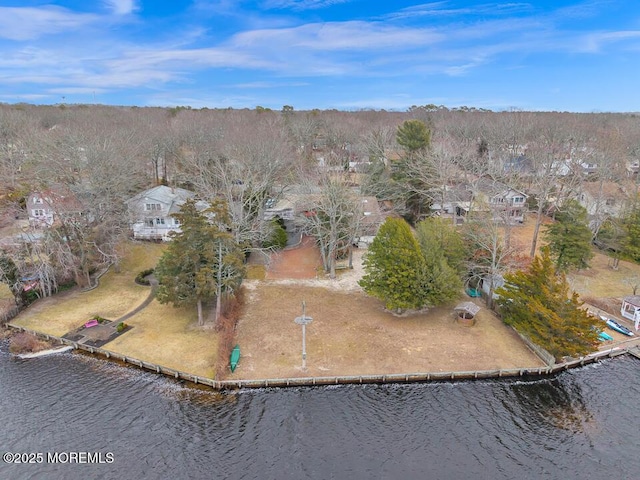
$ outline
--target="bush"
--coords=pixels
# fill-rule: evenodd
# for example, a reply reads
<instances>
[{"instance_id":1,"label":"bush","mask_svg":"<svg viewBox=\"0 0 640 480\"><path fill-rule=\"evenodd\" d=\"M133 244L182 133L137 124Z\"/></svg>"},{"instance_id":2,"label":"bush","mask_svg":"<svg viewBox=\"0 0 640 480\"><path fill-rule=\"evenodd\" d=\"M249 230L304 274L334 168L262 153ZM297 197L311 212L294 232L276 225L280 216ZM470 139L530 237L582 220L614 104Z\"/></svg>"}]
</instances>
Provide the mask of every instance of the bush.
<instances>
[{"instance_id":1,"label":"bush","mask_svg":"<svg viewBox=\"0 0 640 480\"><path fill-rule=\"evenodd\" d=\"M102 324L108 321L107 319L102 317L98 315L95 315L90 319L98 321L98 323Z\"/></svg>"},{"instance_id":2,"label":"bush","mask_svg":"<svg viewBox=\"0 0 640 480\"><path fill-rule=\"evenodd\" d=\"M148 286L150 285L149 279L145 278L154 273L155 269L153 268L149 268L138 273L136 277L135 278L135 282L138 284Z\"/></svg>"},{"instance_id":3,"label":"bush","mask_svg":"<svg viewBox=\"0 0 640 480\"><path fill-rule=\"evenodd\" d=\"M268 239L263 242L263 248L269 248L282 249L286 247L287 241L287 235L286 231L283 227L279 221L274 219L271 223L271 227L272 229L271 234Z\"/></svg>"},{"instance_id":4,"label":"bush","mask_svg":"<svg viewBox=\"0 0 640 480\"><path fill-rule=\"evenodd\" d=\"M125 330L128 326L126 323L122 322L121 322L117 325L116 329L118 333L120 333Z\"/></svg>"},{"instance_id":5,"label":"bush","mask_svg":"<svg viewBox=\"0 0 640 480\"><path fill-rule=\"evenodd\" d=\"M11 337L9 345L9 351L14 354L19 354L29 352L36 352L48 348L49 345L35 336L26 332L22 332Z\"/></svg>"}]
</instances>

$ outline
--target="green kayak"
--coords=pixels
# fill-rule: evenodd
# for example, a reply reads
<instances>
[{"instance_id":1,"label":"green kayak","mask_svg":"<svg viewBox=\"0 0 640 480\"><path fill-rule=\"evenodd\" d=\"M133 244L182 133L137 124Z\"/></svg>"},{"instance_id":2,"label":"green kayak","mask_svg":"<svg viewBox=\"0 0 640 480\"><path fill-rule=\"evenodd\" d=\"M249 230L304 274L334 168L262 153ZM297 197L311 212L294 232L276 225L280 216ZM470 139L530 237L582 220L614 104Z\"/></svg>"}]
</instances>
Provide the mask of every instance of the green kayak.
<instances>
[{"instance_id":1,"label":"green kayak","mask_svg":"<svg viewBox=\"0 0 640 480\"><path fill-rule=\"evenodd\" d=\"M239 345L235 345L235 346L232 351L230 357L230 366L231 372L234 372L239 362L240 356L240 349Z\"/></svg>"}]
</instances>

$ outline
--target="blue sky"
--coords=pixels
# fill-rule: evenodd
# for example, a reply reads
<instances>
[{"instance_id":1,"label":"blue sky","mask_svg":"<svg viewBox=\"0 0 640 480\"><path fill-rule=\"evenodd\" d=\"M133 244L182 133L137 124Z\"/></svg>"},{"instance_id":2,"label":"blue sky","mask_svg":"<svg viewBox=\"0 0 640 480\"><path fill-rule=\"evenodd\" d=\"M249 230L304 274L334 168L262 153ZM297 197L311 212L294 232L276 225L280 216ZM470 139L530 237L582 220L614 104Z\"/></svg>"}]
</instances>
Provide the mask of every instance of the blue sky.
<instances>
[{"instance_id":1,"label":"blue sky","mask_svg":"<svg viewBox=\"0 0 640 480\"><path fill-rule=\"evenodd\" d=\"M299 110L316 108L404 110L412 105L472 106L476 108L577 111L640 111L640 2L636 0L610 0L509 2L372 0L48 0L0 1L0 102L45 104L68 103L97 103L114 105L254 108L258 105L280 110L285 103Z\"/></svg>"}]
</instances>

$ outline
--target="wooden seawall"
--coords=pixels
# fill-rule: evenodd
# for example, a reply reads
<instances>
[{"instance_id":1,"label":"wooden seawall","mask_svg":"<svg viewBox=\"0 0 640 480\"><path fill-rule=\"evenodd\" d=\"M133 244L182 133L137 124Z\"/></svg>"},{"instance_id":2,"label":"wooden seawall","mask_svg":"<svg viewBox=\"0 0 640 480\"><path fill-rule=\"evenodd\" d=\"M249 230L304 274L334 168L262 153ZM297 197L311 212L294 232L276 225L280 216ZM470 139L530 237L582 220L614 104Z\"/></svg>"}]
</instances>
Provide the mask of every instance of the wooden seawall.
<instances>
[{"instance_id":1,"label":"wooden seawall","mask_svg":"<svg viewBox=\"0 0 640 480\"><path fill-rule=\"evenodd\" d=\"M11 329L32 334L50 341L54 341L94 355L102 356L107 359L119 361L146 370L196 384L208 386L216 390L231 390L245 388L292 387L358 384L369 384L435 382L482 379L548 376L570 369L597 362L604 359L626 354L630 354L640 359L640 347L635 343L588 355L582 358L548 366L527 368L472 371L415 373L375 375L283 378L244 380L217 380L195 375L130 357L104 349L77 343L67 339L34 331L16 325L6 324Z\"/></svg>"}]
</instances>

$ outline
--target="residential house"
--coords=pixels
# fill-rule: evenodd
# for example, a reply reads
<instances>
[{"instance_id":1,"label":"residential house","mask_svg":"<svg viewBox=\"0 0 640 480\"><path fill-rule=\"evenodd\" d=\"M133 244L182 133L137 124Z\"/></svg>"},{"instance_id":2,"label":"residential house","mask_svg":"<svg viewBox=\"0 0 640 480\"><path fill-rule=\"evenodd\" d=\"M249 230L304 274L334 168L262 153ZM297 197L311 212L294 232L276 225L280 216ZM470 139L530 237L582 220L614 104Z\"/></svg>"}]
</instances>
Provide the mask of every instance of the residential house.
<instances>
[{"instance_id":1,"label":"residential house","mask_svg":"<svg viewBox=\"0 0 640 480\"><path fill-rule=\"evenodd\" d=\"M129 210L132 231L135 239L159 240L170 240L169 232L180 232L180 222L171 215L180 211L180 207L188 200L195 197L194 193L184 189L161 185L144 191L131 198L126 202ZM207 206L206 202L199 202L198 207L204 210Z\"/></svg>"},{"instance_id":2,"label":"residential house","mask_svg":"<svg viewBox=\"0 0 640 480\"><path fill-rule=\"evenodd\" d=\"M594 231L608 218L619 216L624 211L629 195L629 191L633 191L634 186L610 181L604 181L586 182L581 183L580 191L577 198L579 203L586 209L589 217L590 226Z\"/></svg>"},{"instance_id":3,"label":"residential house","mask_svg":"<svg viewBox=\"0 0 640 480\"><path fill-rule=\"evenodd\" d=\"M26 206L29 223L29 225L35 228L48 228L65 218L74 217L85 216L86 210L76 195L65 187L54 188L33 192L27 197Z\"/></svg>"},{"instance_id":4,"label":"residential house","mask_svg":"<svg viewBox=\"0 0 640 480\"><path fill-rule=\"evenodd\" d=\"M524 193L505 184L487 177L482 177L475 182L472 186L473 192L473 203L471 208L479 210L490 211L495 220L499 219L507 222L511 224L523 223L526 215L526 200L528 196Z\"/></svg>"},{"instance_id":5,"label":"residential house","mask_svg":"<svg viewBox=\"0 0 640 480\"><path fill-rule=\"evenodd\" d=\"M29 223L32 227L38 228L49 227L53 225L55 214L53 202L51 195L40 192L33 192L28 196L26 205Z\"/></svg>"},{"instance_id":6,"label":"residential house","mask_svg":"<svg viewBox=\"0 0 640 480\"><path fill-rule=\"evenodd\" d=\"M264 219L269 220L276 218L282 218L287 224L289 234L300 228L300 225L304 224L304 218L315 214L315 208L321 194L318 192L298 193L288 193L284 194L276 201L268 200L264 213ZM361 202L362 214L359 236L361 242L369 243L377 233L380 226L386 217L381 211L378 200L372 196L360 196L358 195L354 197Z\"/></svg>"},{"instance_id":7,"label":"residential house","mask_svg":"<svg viewBox=\"0 0 640 480\"><path fill-rule=\"evenodd\" d=\"M469 184L461 184L459 185L443 185L442 188L434 189L431 193L432 202L430 207L433 214L445 218L451 218L454 224L458 224L463 223L466 216L469 212L472 204L473 195Z\"/></svg>"}]
</instances>

